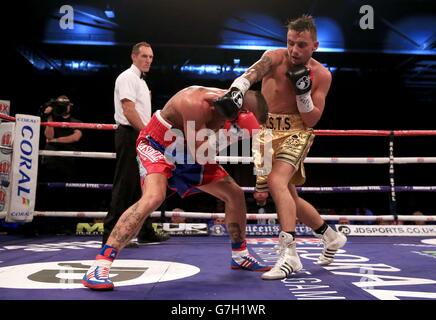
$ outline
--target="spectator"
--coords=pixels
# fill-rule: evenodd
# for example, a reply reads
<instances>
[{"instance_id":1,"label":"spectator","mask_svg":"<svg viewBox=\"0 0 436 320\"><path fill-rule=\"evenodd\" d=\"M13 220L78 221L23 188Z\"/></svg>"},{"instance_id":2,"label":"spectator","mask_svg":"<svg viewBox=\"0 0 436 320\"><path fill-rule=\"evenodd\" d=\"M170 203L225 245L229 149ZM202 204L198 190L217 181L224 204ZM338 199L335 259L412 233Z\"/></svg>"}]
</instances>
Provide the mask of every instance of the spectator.
<instances>
[{"instance_id":1,"label":"spectator","mask_svg":"<svg viewBox=\"0 0 436 320\"><path fill-rule=\"evenodd\" d=\"M422 217L425 215L420 211L419 210L412 213L414 214L411 214L417 217ZM426 223L425 221L421 220L415 220L414 223L416 225L425 225Z\"/></svg>"},{"instance_id":2,"label":"spectator","mask_svg":"<svg viewBox=\"0 0 436 320\"><path fill-rule=\"evenodd\" d=\"M368 208L362 207L358 207L357 209L356 207L355 214L358 216L364 216L373 217L374 215L373 211L372 211ZM368 220L364 221L359 221L359 224L366 225L371 225L375 224L375 221L373 220Z\"/></svg>"}]
</instances>

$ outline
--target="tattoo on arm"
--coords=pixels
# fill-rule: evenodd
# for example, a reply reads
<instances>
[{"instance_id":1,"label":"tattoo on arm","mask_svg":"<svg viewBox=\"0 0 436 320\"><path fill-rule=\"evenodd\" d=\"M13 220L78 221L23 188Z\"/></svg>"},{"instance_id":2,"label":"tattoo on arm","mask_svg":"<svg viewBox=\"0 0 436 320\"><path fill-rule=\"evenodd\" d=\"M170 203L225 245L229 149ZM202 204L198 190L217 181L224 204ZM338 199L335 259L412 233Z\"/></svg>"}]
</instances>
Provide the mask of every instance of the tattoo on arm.
<instances>
[{"instance_id":1,"label":"tattoo on arm","mask_svg":"<svg viewBox=\"0 0 436 320\"><path fill-rule=\"evenodd\" d=\"M272 61L271 57L264 55L263 57L248 69L245 73L244 77L248 80L249 80L251 84L253 84L261 80L270 70L272 65Z\"/></svg>"},{"instance_id":2,"label":"tattoo on arm","mask_svg":"<svg viewBox=\"0 0 436 320\"><path fill-rule=\"evenodd\" d=\"M242 237L242 233L240 225L236 223L229 223L227 227L228 227L228 231L232 242L241 242L243 241Z\"/></svg>"}]
</instances>

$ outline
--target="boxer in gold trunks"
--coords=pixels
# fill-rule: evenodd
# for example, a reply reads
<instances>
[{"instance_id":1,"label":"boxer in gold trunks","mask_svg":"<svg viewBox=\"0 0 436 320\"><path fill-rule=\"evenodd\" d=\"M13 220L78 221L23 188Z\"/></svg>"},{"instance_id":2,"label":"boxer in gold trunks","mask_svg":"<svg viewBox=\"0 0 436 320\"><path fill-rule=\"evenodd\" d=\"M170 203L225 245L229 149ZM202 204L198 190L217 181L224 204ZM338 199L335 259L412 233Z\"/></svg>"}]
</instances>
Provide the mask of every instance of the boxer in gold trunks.
<instances>
[{"instance_id":1,"label":"boxer in gold trunks","mask_svg":"<svg viewBox=\"0 0 436 320\"><path fill-rule=\"evenodd\" d=\"M262 57L233 82L227 94L230 97L242 97L252 84L262 80L262 93L269 107L269 114L266 124L262 127L258 140L262 147L268 139L272 139L272 150L253 149L255 169L258 167L255 198L261 202L266 200L269 191L275 203L281 227L279 238L279 258L273 268L261 276L264 280L282 279L303 268L296 250L295 234L296 218L312 228L324 242L324 248L317 262L323 266L331 263L337 250L345 245L346 237L328 226L314 207L306 201L298 196L295 185L302 185L306 180L303 162L308 153L314 138L313 128L321 118L332 78L330 72L319 62L311 57L318 46L316 27L313 17L304 15L288 23L287 48L266 51ZM272 153L272 169L266 173L262 163L264 152ZM234 104L226 106L234 113L240 106L241 100L233 99Z\"/></svg>"}]
</instances>

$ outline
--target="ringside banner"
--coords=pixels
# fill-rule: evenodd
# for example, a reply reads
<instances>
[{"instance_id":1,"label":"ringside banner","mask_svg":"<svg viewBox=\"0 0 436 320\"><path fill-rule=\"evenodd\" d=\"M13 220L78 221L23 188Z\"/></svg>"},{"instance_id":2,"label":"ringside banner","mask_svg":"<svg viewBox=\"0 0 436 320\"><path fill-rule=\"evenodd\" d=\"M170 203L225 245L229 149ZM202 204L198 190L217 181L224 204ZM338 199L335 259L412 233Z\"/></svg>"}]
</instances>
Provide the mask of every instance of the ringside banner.
<instances>
[{"instance_id":1,"label":"ringside banner","mask_svg":"<svg viewBox=\"0 0 436 320\"><path fill-rule=\"evenodd\" d=\"M355 236L436 236L436 225L371 225L373 226L365 225L336 225L336 230L340 231L346 235Z\"/></svg>"},{"instance_id":2,"label":"ringside banner","mask_svg":"<svg viewBox=\"0 0 436 320\"><path fill-rule=\"evenodd\" d=\"M17 114L13 140L14 141L13 150L11 172L12 176L11 193L10 203L6 218L6 222L19 222L23 223L32 221L35 204L35 200L37 181L37 175L39 151L40 121L39 117L29 115Z\"/></svg>"},{"instance_id":3,"label":"ringside banner","mask_svg":"<svg viewBox=\"0 0 436 320\"><path fill-rule=\"evenodd\" d=\"M10 114L10 100L0 100L0 113L8 115Z\"/></svg>"},{"instance_id":4,"label":"ringside banner","mask_svg":"<svg viewBox=\"0 0 436 320\"><path fill-rule=\"evenodd\" d=\"M281 229L279 224L246 224L246 236L278 236ZM227 228L225 224L218 224L213 222L215 221L209 221L209 234L213 236L228 236ZM302 224L297 224L296 229L296 235L300 236L309 235L313 235L312 229Z\"/></svg>"},{"instance_id":5,"label":"ringside banner","mask_svg":"<svg viewBox=\"0 0 436 320\"><path fill-rule=\"evenodd\" d=\"M11 122L5 123L0 123L0 212L7 212L9 207L11 176L11 165L12 155L13 135L15 123ZM1 105L1 99L0 102ZM0 111L1 114L1 108Z\"/></svg>"},{"instance_id":6,"label":"ringside banner","mask_svg":"<svg viewBox=\"0 0 436 320\"><path fill-rule=\"evenodd\" d=\"M167 232L171 235L178 236L197 236L199 235L204 236L208 236L208 227L206 223L166 223L160 224L158 222L157 227L162 229Z\"/></svg>"}]
</instances>

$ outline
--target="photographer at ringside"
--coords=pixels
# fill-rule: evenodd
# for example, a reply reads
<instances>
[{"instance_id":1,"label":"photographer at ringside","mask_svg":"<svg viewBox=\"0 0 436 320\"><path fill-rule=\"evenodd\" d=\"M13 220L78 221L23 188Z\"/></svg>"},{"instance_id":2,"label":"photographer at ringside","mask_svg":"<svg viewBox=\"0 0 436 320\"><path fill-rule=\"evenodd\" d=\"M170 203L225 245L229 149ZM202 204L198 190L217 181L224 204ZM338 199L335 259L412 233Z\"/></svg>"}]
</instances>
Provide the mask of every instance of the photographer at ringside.
<instances>
[{"instance_id":1,"label":"photographer at ringside","mask_svg":"<svg viewBox=\"0 0 436 320\"><path fill-rule=\"evenodd\" d=\"M74 191L63 188L48 188L44 183L61 182L59 183L80 182L80 172L76 164L76 158L64 156L42 156L40 159L40 165L38 175L38 182L43 184L37 187L37 193L36 210L49 211L71 211L78 210L77 206L79 202L74 199ZM45 126L44 130L45 146L44 150L65 151L76 151L80 150L78 144L82 137L81 130L72 128L54 127ZM63 95L44 103L41 107L40 112L41 122L82 122L71 115L73 105L67 96ZM36 235L42 233L71 234L74 232L75 224L79 220L60 217L47 218L51 220L48 224L46 217L42 222L36 217L27 231L29 235ZM44 145L43 140L40 145Z\"/></svg>"},{"instance_id":2,"label":"photographer at ringside","mask_svg":"<svg viewBox=\"0 0 436 320\"><path fill-rule=\"evenodd\" d=\"M45 150L66 151L78 151L78 143L82 137L82 133L79 129L55 127L46 126L44 132L46 143ZM52 182L70 182L76 176L75 159L72 157L46 157L41 160L44 167L44 177ZM73 105L66 95L62 95L45 103L41 111L41 121L56 122L82 122L79 120L71 117L71 113Z\"/></svg>"}]
</instances>

